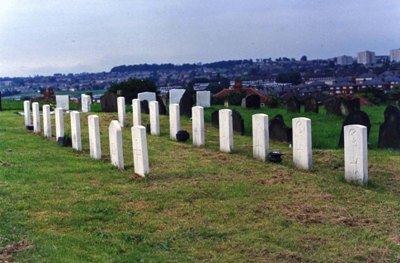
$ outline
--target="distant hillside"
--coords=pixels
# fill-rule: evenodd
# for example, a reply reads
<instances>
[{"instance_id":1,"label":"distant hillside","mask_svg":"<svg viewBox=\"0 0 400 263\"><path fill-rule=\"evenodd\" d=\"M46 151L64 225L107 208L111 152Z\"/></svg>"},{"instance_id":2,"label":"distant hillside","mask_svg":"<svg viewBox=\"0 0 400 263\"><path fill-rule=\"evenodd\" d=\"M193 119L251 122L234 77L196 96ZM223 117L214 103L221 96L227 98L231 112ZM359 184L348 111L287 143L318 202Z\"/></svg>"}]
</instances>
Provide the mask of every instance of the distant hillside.
<instances>
[{"instance_id":1,"label":"distant hillside","mask_svg":"<svg viewBox=\"0 0 400 263\"><path fill-rule=\"evenodd\" d=\"M251 60L229 60L227 61L221 61L203 64L190 64L188 63L180 65L176 65L171 63L163 64L148 64L128 65L124 65L113 67L110 72L124 72L143 71L147 71L170 70L179 70L177 71L186 70L192 70L199 67L220 68L232 68L237 65L244 64L242 63L251 64L254 62Z\"/></svg>"}]
</instances>

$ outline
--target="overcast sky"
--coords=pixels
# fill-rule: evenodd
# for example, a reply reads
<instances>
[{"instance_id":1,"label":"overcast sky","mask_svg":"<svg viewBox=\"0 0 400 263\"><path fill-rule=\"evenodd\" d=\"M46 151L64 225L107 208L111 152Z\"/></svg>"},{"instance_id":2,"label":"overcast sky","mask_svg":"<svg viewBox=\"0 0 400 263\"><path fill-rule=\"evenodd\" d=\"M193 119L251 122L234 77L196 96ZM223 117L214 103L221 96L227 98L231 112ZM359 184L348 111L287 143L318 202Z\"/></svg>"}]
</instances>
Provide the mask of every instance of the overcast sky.
<instances>
[{"instance_id":1,"label":"overcast sky","mask_svg":"<svg viewBox=\"0 0 400 263\"><path fill-rule=\"evenodd\" d=\"M379 55L388 55L390 49L400 48L400 0L218 0L0 0L0 76L10 76L49 75L55 73L68 73L109 71L113 66L146 63L189 63L236 59L289 57L299 59L303 54L311 58L327 58L345 54L355 56L358 51L369 50L375 51Z\"/></svg>"}]
</instances>

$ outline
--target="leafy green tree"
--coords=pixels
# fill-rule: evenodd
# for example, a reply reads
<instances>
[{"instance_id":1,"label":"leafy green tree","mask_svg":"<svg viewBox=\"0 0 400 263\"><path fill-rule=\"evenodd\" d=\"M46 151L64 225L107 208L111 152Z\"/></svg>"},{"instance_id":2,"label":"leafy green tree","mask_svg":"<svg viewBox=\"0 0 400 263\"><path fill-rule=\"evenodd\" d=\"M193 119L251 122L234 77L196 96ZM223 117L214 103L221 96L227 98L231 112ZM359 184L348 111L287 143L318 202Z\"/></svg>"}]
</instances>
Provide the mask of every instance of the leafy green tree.
<instances>
[{"instance_id":1,"label":"leafy green tree","mask_svg":"<svg viewBox=\"0 0 400 263\"><path fill-rule=\"evenodd\" d=\"M132 99L138 98L137 97L138 93L147 91L150 92L156 92L157 88L154 82L150 80L146 79L142 79L130 78L127 81L113 84L109 89L110 92L115 93L120 96L126 97L125 98L127 103L130 103Z\"/></svg>"}]
</instances>

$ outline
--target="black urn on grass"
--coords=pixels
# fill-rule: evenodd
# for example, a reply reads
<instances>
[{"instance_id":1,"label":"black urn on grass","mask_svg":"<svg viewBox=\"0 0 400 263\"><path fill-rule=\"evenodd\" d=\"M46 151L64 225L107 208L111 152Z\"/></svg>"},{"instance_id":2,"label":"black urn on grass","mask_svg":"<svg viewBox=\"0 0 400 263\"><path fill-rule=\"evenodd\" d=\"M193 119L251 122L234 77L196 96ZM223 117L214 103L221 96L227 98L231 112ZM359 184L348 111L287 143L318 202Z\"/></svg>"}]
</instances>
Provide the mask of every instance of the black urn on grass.
<instances>
[{"instance_id":1,"label":"black urn on grass","mask_svg":"<svg viewBox=\"0 0 400 263\"><path fill-rule=\"evenodd\" d=\"M176 135L176 138L178 142L186 142L189 138L190 137L189 134L186 130L179 130Z\"/></svg>"},{"instance_id":2,"label":"black urn on grass","mask_svg":"<svg viewBox=\"0 0 400 263\"><path fill-rule=\"evenodd\" d=\"M280 163L282 160L281 156L283 155L282 153L277 151L273 151L268 154L268 158L270 162L276 163Z\"/></svg>"}]
</instances>

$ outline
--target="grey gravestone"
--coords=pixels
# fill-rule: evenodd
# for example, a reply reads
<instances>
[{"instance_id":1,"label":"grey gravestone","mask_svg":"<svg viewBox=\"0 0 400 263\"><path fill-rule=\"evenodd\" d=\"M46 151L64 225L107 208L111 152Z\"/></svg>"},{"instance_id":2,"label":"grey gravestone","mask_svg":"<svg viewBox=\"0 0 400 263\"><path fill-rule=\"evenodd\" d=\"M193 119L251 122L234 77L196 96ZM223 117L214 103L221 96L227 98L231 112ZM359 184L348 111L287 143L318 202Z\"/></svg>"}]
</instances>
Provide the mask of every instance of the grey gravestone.
<instances>
[{"instance_id":1,"label":"grey gravestone","mask_svg":"<svg viewBox=\"0 0 400 263\"><path fill-rule=\"evenodd\" d=\"M278 114L270 121L269 128L269 133L270 139L275 140L287 142L292 142L292 128L289 128L284 122L282 115Z\"/></svg>"},{"instance_id":2,"label":"grey gravestone","mask_svg":"<svg viewBox=\"0 0 400 263\"><path fill-rule=\"evenodd\" d=\"M239 112L235 110L232 110L232 118L233 130L241 134L242 135L244 135L245 130L244 125L244 121ZM219 110L217 110L213 112L211 117L212 119L212 126L218 128L219 128Z\"/></svg>"},{"instance_id":3,"label":"grey gravestone","mask_svg":"<svg viewBox=\"0 0 400 263\"><path fill-rule=\"evenodd\" d=\"M118 111L117 98L118 97L115 93L107 92L101 97L101 107L103 112L116 112Z\"/></svg>"},{"instance_id":4,"label":"grey gravestone","mask_svg":"<svg viewBox=\"0 0 400 263\"><path fill-rule=\"evenodd\" d=\"M313 112L318 113L319 111L319 107L318 102L316 98L312 96L310 96L306 98L304 102L304 108L305 112Z\"/></svg>"},{"instance_id":5,"label":"grey gravestone","mask_svg":"<svg viewBox=\"0 0 400 263\"><path fill-rule=\"evenodd\" d=\"M145 101L140 101L141 111L141 113L148 114L149 114L149 105L147 100L143 100Z\"/></svg>"},{"instance_id":6,"label":"grey gravestone","mask_svg":"<svg viewBox=\"0 0 400 263\"><path fill-rule=\"evenodd\" d=\"M252 94L254 95L250 95L245 98L245 104L246 108L260 109L260 96L256 95Z\"/></svg>"},{"instance_id":7,"label":"grey gravestone","mask_svg":"<svg viewBox=\"0 0 400 263\"><path fill-rule=\"evenodd\" d=\"M193 104L194 104L193 97L192 93L188 90L186 90L182 96L179 103L180 107L180 114L189 117L191 117Z\"/></svg>"},{"instance_id":8,"label":"grey gravestone","mask_svg":"<svg viewBox=\"0 0 400 263\"><path fill-rule=\"evenodd\" d=\"M400 111L397 107L390 105L385 109L384 116L384 123L380 127L379 131L378 148L383 148L400 149Z\"/></svg>"},{"instance_id":9,"label":"grey gravestone","mask_svg":"<svg viewBox=\"0 0 400 263\"><path fill-rule=\"evenodd\" d=\"M292 96L288 99L287 104L287 110L288 112L292 112L299 113L300 111L300 106L301 106L299 101L298 100L295 96Z\"/></svg>"},{"instance_id":10,"label":"grey gravestone","mask_svg":"<svg viewBox=\"0 0 400 263\"><path fill-rule=\"evenodd\" d=\"M371 126L370 120L368 114L362 111L354 111L347 115L347 116L344 121L342 126L340 138L339 140L338 147L343 148L344 144L344 127L348 125L358 124L367 127L367 138L369 138L369 137Z\"/></svg>"},{"instance_id":11,"label":"grey gravestone","mask_svg":"<svg viewBox=\"0 0 400 263\"><path fill-rule=\"evenodd\" d=\"M161 96L157 94L156 99L158 103L159 107L159 114L162 115L167 115L167 110L165 104L166 106L166 104Z\"/></svg>"}]
</instances>

